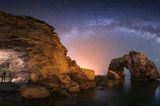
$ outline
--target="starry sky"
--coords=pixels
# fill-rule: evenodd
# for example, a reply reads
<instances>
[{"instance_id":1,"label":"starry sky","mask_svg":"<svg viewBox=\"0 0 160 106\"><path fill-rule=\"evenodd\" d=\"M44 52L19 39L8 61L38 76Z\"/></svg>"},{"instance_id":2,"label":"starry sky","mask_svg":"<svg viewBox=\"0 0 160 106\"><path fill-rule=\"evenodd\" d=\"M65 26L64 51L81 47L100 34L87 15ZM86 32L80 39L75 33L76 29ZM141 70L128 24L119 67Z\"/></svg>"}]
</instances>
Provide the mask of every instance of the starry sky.
<instances>
[{"instance_id":1,"label":"starry sky","mask_svg":"<svg viewBox=\"0 0 160 106\"><path fill-rule=\"evenodd\" d=\"M96 72L96 74L107 74L107 69L111 59L121 56L131 50L141 51L145 53L158 67L160 70L160 7L160 0L0 0L0 11L3 11L19 15L26 15L38 18L45 21L49 24L55 27L56 31L60 37L62 42L68 50L68 54L72 59L76 60L78 65L85 68L94 69Z\"/></svg>"}]
</instances>

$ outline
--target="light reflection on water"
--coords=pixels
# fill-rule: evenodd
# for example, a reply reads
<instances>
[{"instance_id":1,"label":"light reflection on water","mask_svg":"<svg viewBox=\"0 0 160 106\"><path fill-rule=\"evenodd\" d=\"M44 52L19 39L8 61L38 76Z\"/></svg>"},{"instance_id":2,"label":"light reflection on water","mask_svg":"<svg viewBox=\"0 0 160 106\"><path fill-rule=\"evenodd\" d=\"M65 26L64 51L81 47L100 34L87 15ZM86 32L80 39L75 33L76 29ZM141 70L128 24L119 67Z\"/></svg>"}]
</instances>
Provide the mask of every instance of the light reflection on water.
<instances>
[{"instance_id":1,"label":"light reflection on water","mask_svg":"<svg viewBox=\"0 0 160 106\"><path fill-rule=\"evenodd\" d=\"M28 100L25 100L18 95L17 93L13 94L0 93L1 97L0 98L0 106L45 106L160 106L160 85L159 81L135 81L125 80L123 84L121 86L113 88L108 88L98 87L92 90L84 92L80 94L71 96L66 98L62 97L51 97L47 99L41 100L36 100L32 101Z\"/></svg>"}]
</instances>

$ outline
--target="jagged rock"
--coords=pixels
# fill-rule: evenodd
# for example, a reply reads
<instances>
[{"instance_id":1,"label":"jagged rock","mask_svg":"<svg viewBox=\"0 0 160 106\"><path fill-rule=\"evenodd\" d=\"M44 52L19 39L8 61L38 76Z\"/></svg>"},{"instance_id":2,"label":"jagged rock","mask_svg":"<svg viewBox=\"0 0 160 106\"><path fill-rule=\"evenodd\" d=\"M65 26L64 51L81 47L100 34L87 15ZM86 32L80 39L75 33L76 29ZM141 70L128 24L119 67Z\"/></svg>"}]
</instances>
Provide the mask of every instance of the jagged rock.
<instances>
[{"instance_id":1,"label":"jagged rock","mask_svg":"<svg viewBox=\"0 0 160 106\"><path fill-rule=\"evenodd\" d=\"M156 66L153 62L148 59L144 53L132 51L130 52L129 53L129 54L123 56L112 60L109 66L109 70L112 70L114 72L118 74L115 76L119 75L119 77L124 78L124 68L130 69L129 70L129 71L131 74L131 79L134 80L154 80L159 78L159 74ZM110 78L110 77L114 73L110 73L112 72L110 71L109 72L107 75L108 78L112 79L114 77Z\"/></svg>"},{"instance_id":2,"label":"jagged rock","mask_svg":"<svg viewBox=\"0 0 160 106\"><path fill-rule=\"evenodd\" d=\"M107 82L106 84L107 78L108 77L101 75L96 75L95 78L96 86L106 86Z\"/></svg>"},{"instance_id":3,"label":"jagged rock","mask_svg":"<svg viewBox=\"0 0 160 106\"><path fill-rule=\"evenodd\" d=\"M95 87L96 86L96 82L94 81L88 81L80 83L80 89L83 90L87 90Z\"/></svg>"},{"instance_id":4,"label":"jagged rock","mask_svg":"<svg viewBox=\"0 0 160 106\"><path fill-rule=\"evenodd\" d=\"M95 71L94 70L86 69L82 68L82 70L89 80L94 80L95 76Z\"/></svg>"},{"instance_id":5,"label":"jagged rock","mask_svg":"<svg viewBox=\"0 0 160 106\"><path fill-rule=\"evenodd\" d=\"M20 91L21 95L27 99L36 99L45 98L49 96L50 96L50 94L48 90L48 89L45 88L45 87L38 85L30 84L26 84L28 85L23 85L20 87Z\"/></svg>"},{"instance_id":6,"label":"jagged rock","mask_svg":"<svg viewBox=\"0 0 160 106\"><path fill-rule=\"evenodd\" d=\"M38 82L38 84L40 84L48 88L48 90L49 88L52 93L57 92L59 92L61 89L61 84L60 80L58 76L55 75L50 78L44 79L46 80L42 79L44 80Z\"/></svg>"},{"instance_id":7,"label":"jagged rock","mask_svg":"<svg viewBox=\"0 0 160 106\"><path fill-rule=\"evenodd\" d=\"M74 81L72 81L72 82L68 89L69 92L75 93L80 91L80 88L78 83Z\"/></svg>"},{"instance_id":8,"label":"jagged rock","mask_svg":"<svg viewBox=\"0 0 160 106\"><path fill-rule=\"evenodd\" d=\"M104 87L105 86L105 87L108 87L111 88L115 86L119 86L120 84L122 84L122 81L121 78L119 79L119 77L117 78L117 75L114 72L112 73L113 74L113 76L107 77L107 76L98 75L95 77L96 84L97 86L103 86ZM114 73L114 74L113 73ZM115 75L115 76L114 75ZM116 77L115 77L116 76Z\"/></svg>"},{"instance_id":9,"label":"jagged rock","mask_svg":"<svg viewBox=\"0 0 160 106\"><path fill-rule=\"evenodd\" d=\"M80 90L86 90L92 88L96 86L96 82L94 80L95 76L95 72L93 70L81 68L76 64L76 61L72 60L69 56L68 59L70 72L69 75L71 79L75 81L79 84Z\"/></svg>"},{"instance_id":10,"label":"jagged rock","mask_svg":"<svg viewBox=\"0 0 160 106\"><path fill-rule=\"evenodd\" d=\"M60 80L62 84L63 84L65 89L66 89L70 92L79 92L80 91L79 84L71 79L67 74L62 74L60 75L59 76Z\"/></svg>"}]
</instances>

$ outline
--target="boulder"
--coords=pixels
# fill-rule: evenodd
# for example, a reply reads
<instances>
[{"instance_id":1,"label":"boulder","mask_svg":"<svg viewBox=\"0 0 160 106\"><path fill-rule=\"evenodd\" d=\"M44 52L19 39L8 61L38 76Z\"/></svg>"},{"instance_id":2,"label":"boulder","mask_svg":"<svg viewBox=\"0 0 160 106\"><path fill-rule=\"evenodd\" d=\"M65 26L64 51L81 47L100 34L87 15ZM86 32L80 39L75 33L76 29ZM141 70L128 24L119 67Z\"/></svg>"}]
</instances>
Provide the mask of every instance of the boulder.
<instances>
[{"instance_id":1,"label":"boulder","mask_svg":"<svg viewBox=\"0 0 160 106\"><path fill-rule=\"evenodd\" d=\"M122 78L115 72L111 70L109 70L107 74L107 78L113 80L121 80Z\"/></svg>"},{"instance_id":2,"label":"boulder","mask_svg":"<svg viewBox=\"0 0 160 106\"><path fill-rule=\"evenodd\" d=\"M80 91L80 88L78 83L74 81L72 81L72 82L68 89L69 92L75 93Z\"/></svg>"},{"instance_id":3,"label":"boulder","mask_svg":"<svg viewBox=\"0 0 160 106\"><path fill-rule=\"evenodd\" d=\"M61 90L61 85L62 85L58 76L55 75L50 78L43 79L42 81L37 82L37 83L46 87L49 89L50 89L51 93L58 92Z\"/></svg>"},{"instance_id":4,"label":"boulder","mask_svg":"<svg viewBox=\"0 0 160 106\"><path fill-rule=\"evenodd\" d=\"M60 75L59 76L60 80L63 85L62 89L63 88L66 89L70 92L79 92L80 91L79 84L71 79L67 74L62 74Z\"/></svg>"},{"instance_id":5,"label":"boulder","mask_svg":"<svg viewBox=\"0 0 160 106\"><path fill-rule=\"evenodd\" d=\"M45 98L49 96L50 96L50 94L48 90L48 89L45 88L45 87L38 85L32 84L28 84L26 85L22 85L20 88L20 92L23 97L27 99L36 99Z\"/></svg>"}]
</instances>

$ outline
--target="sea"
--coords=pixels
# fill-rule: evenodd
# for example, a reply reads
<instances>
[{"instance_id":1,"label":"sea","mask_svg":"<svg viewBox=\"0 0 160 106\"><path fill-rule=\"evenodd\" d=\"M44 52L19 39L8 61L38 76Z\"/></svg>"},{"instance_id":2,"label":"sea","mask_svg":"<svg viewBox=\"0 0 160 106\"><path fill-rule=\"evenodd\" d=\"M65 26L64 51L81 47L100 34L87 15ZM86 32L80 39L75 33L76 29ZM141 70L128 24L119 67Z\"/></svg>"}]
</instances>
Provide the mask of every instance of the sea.
<instances>
[{"instance_id":1,"label":"sea","mask_svg":"<svg viewBox=\"0 0 160 106\"><path fill-rule=\"evenodd\" d=\"M126 78L121 86L110 88L99 86L93 89L77 94L73 94L72 96L66 97L55 96L44 99L38 100L27 100L21 97L19 93L13 92L0 92L0 106L160 106L160 81L130 81L132 80Z\"/></svg>"}]
</instances>

